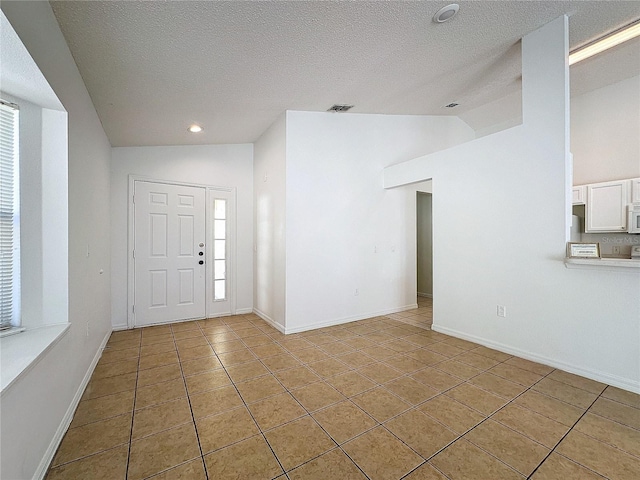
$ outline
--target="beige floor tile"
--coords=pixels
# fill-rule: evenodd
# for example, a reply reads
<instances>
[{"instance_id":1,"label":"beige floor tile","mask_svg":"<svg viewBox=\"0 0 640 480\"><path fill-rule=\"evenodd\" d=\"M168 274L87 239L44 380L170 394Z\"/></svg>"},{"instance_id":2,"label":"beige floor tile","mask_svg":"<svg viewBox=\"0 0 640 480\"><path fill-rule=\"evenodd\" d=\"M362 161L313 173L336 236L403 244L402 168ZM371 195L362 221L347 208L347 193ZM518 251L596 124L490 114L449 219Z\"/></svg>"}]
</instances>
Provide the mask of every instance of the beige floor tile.
<instances>
[{"instance_id":1,"label":"beige floor tile","mask_svg":"<svg viewBox=\"0 0 640 480\"><path fill-rule=\"evenodd\" d=\"M608 386L602 394L602 396L615 401L640 409L640 395L635 393L620 389L612 386Z\"/></svg>"},{"instance_id":2,"label":"beige floor tile","mask_svg":"<svg viewBox=\"0 0 640 480\"><path fill-rule=\"evenodd\" d=\"M378 330L364 335L365 339L381 344L390 341L394 339L394 337L388 334L382 332ZM424 344L411 341L421 346ZM408 337L405 339L410 341Z\"/></svg>"},{"instance_id":3,"label":"beige floor tile","mask_svg":"<svg viewBox=\"0 0 640 480\"><path fill-rule=\"evenodd\" d=\"M184 385L184 381L180 378L178 378L167 382L159 383L137 389L135 403L135 408L139 409L147 407L186 396L186 391Z\"/></svg>"},{"instance_id":4,"label":"beige floor tile","mask_svg":"<svg viewBox=\"0 0 640 480\"><path fill-rule=\"evenodd\" d=\"M269 372L262 362L256 360L226 368L228 374L234 383L243 382L269 373Z\"/></svg>"},{"instance_id":5,"label":"beige floor tile","mask_svg":"<svg viewBox=\"0 0 640 480\"><path fill-rule=\"evenodd\" d=\"M364 472L370 478L384 480L399 479L422 463L423 459L395 437L384 428L380 426L344 444L343 449L349 456ZM385 452L385 455L380 455L380 452Z\"/></svg>"},{"instance_id":6,"label":"beige floor tile","mask_svg":"<svg viewBox=\"0 0 640 480\"><path fill-rule=\"evenodd\" d=\"M513 357L512 355L496 350L484 346L480 346L472 350L472 353L485 356L493 359L499 362L503 362Z\"/></svg>"},{"instance_id":7,"label":"beige floor tile","mask_svg":"<svg viewBox=\"0 0 640 480\"><path fill-rule=\"evenodd\" d=\"M149 477L149 480L206 480L206 475L204 465L201 458L197 458L197 459L190 461L165 471L162 473Z\"/></svg>"},{"instance_id":8,"label":"beige floor tile","mask_svg":"<svg viewBox=\"0 0 640 480\"><path fill-rule=\"evenodd\" d=\"M204 334L201 330L197 330L189 330L174 332L173 335L176 342L189 339L196 338L204 338Z\"/></svg>"},{"instance_id":9,"label":"beige floor tile","mask_svg":"<svg viewBox=\"0 0 640 480\"><path fill-rule=\"evenodd\" d=\"M214 415L201 418L196 420L196 427L203 455L258 434L259 430L246 407L242 406L237 408Z\"/></svg>"},{"instance_id":10,"label":"beige floor tile","mask_svg":"<svg viewBox=\"0 0 640 480\"><path fill-rule=\"evenodd\" d=\"M261 358L266 358L272 356L279 355L287 353L282 347L276 344L265 344L263 345L255 346L250 349L256 357Z\"/></svg>"},{"instance_id":11,"label":"beige floor tile","mask_svg":"<svg viewBox=\"0 0 640 480\"><path fill-rule=\"evenodd\" d=\"M170 341L166 342L143 346L140 350L140 356L146 356L151 355L168 352L176 350L175 342Z\"/></svg>"},{"instance_id":12,"label":"beige floor tile","mask_svg":"<svg viewBox=\"0 0 640 480\"><path fill-rule=\"evenodd\" d=\"M403 373L383 363L378 362L367 365L357 370L361 374L375 382L381 384L390 381L403 375Z\"/></svg>"},{"instance_id":13,"label":"beige floor tile","mask_svg":"<svg viewBox=\"0 0 640 480\"><path fill-rule=\"evenodd\" d=\"M529 387L541 379L542 376L527 370L522 369L506 363L502 363L497 365L489 370L489 373L496 375L516 383L518 383L526 387Z\"/></svg>"},{"instance_id":14,"label":"beige floor tile","mask_svg":"<svg viewBox=\"0 0 640 480\"><path fill-rule=\"evenodd\" d=\"M249 408L260 428L264 431L278 426L307 414L307 413L293 397L287 392L282 393L251 404Z\"/></svg>"},{"instance_id":15,"label":"beige floor tile","mask_svg":"<svg viewBox=\"0 0 640 480\"><path fill-rule=\"evenodd\" d=\"M441 449L458 438L458 434L455 433L425 414L418 410L414 409L392 419L385 423L384 426L420 455L426 459L434 455Z\"/></svg>"},{"instance_id":16,"label":"beige floor tile","mask_svg":"<svg viewBox=\"0 0 640 480\"><path fill-rule=\"evenodd\" d=\"M223 366L227 367L256 360L256 356L248 349L238 350L226 353L218 354L218 357Z\"/></svg>"},{"instance_id":17,"label":"beige floor tile","mask_svg":"<svg viewBox=\"0 0 640 480\"><path fill-rule=\"evenodd\" d=\"M489 415L503 406L507 403L507 400L503 398L476 387L467 383L453 388L444 394L486 415Z\"/></svg>"},{"instance_id":18,"label":"beige floor tile","mask_svg":"<svg viewBox=\"0 0 640 480\"><path fill-rule=\"evenodd\" d=\"M470 441L479 447L495 456L525 476L529 476L548 454L550 450L520 434L492 420L487 420L466 434L464 438Z\"/></svg>"},{"instance_id":19,"label":"beige floor tile","mask_svg":"<svg viewBox=\"0 0 640 480\"><path fill-rule=\"evenodd\" d=\"M264 479L273 479L283 472L272 452L262 435L256 435L252 437L216 451L205 456L205 462L209 478L217 480Z\"/></svg>"},{"instance_id":20,"label":"beige floor tile","mask_svg":"<svg viewBox=\"0 0 640 480\"><path fill-rule=\"evenodd\" d=\"M606 398L600 397L589 410L590 413L594 413L609 419L640 430L640 410L621 403L610 400Z\"/></svg>"},{"instance_id":21,"label":"beige floor tile","mask_svg":"<svg viewBox=\"0 0 640 480\"><path fill-rule=\"evenodd\" d=\"M492 419L499 422L541 444L549 448L554 448L564 435L569 429L569 427L537 413L527 408L523 408L514 404L510 404L493 415Z\"/></svg>"},{"instance_id":22,"label":"beige floor tile","mask_svg":"<svg viewBox=\"0 0 640 480\"><path fill-rule=\"evenodd\" d=\"M128 413L120 416L74 428L68 430L63 439L52 463L55 466L85 457L117 446L128 442L131 428L132 414Z\"/></svg>"},{"instance_id":23,"label":"beige floor tile","mask_svg":"<svg viewBox=\"0 0 640 480\"><path fill-rule=\"evenodd\" d=\"M74 428L91 423L120 415L133 411L134 391L128 391L110 395L104 396L93 399L85 400L80 402L75 412L70 428Z\"/></svg>"},{"instance_id":24,"label":"beige floor tile","mask_svg":"<svg viewBox=\"0 0 640 480\"><path fill-rule=\"evenodd\" d=\"M254 336L264 336L264 335L260 329L253 327L249 327L247 328L238 330L234 330L234 331L238 336L239 337L243 339L248 338L250 338Z\"/></svg>"},{"instance_id":25,"label":"beige floor tile","mask_svg":"<svg viewBox=\"0 0 640 480\"><path fill-rule=\"evenodd\" d=\"M480 345L469 341L436 333L438 332L432 332L433 337L439 339L445 343L452 345L465 350L470 350L479 347Z\"/></svg>"},{"instance_id":26,"label":"beige floor tile","mask_svg":"<svg viewBox=\"0 0 640 480\"><path fill-rule=\"evenodd\" d=\"M51 469L46 478L48 480L84 480L88 479L97 480L125 480L126 476L128 452L129 448L127 443L109 450L69 463Z\"/></svg>"},{"instance_id":27,"label":"beige floor tile","mask_svg":"<svg viewBox=\"0 0 640 480\"><path fill-rule=\"evenodd\" d=\"M463 382L462 378L455 377L434 368L429 367L413 373L409 376L414 379L422 383L431 387L440 392L447 390Z\"/></svg>"},{"instance_id":28,"label":"beige floor tile","mask_svg":"<svg viewBox=\"0 0 640 480\"><path fill-rule=\"evenodd\" d=\"M532 387L535 390L563 401L583 409L587 409L596 399L598 395L561 382L556 381L547 377L542 379Z\"/></svg>"},{"instance_id":29,"label":"beige floor tile","mask_svg":"<svg viewBox=\"0 0 640 480\"><path fill-rule=\"evenodd\" d=\"M341 449L336 448L300 466L288 473L288 477L292 480L325 480L329 479L360 480L366 480L366 478L358 468L344 453Z\"/></svg>"},{"instance_id":30,"label":"beige floor tile","mask_svg":"<svg viewBox=\"0 0 640 480\"><path fill-rule=\"evenodd\" d=\"M584 410L531 390L529 390L515 400L514 404L534 411L564 425L571 427L580 417L584 412Z\"/></svg>"},{"instance_id":31,"label":"beige floor tile","mask_svg":"<svg viewBox=\"0 0 640 480\"><path fill-rule=\"evenodd\" d=\"M200 452L193 424L190 423L146 437L131 443L130 457L128 471L128 480L139 480L161 472L175 466L198 457Z\"/></svg>"},{"instance_id":32,"label":"beige floor tile","mask_svg":"<svg viewBox=\"0 0 640 480\"><path fill-rule=\"evenodd\" d=\"M209 357L214 355L213 349L208 345L202 345L184 349L180 349L178 353L181 362L186 361L197 359L204 357Z\"/></svg>"},{"instance_id":33,"label":"beige floor tile","mask_svg":"<svg viewBox=\"0 0 640 480\"><path fill-rule=\"evenodd\" d=\"M86 388L82 398L84 400L95 398L102 396L109 395L126 391L133 391L136 387L136 373L132 373L128 374L120 375L117 376L90 380Z\"/></svg>"},{"instance_id":34,"label":"beige floor tile","mask_svg":"<svg viewBox=\"0 0 640 480\"><path fill-rule=\"evenodd\" d=\"M223 367L216 356L211 356L188 361L182 361L181 365L184 376L189 376L208 371L218 369Z\"/></svg>"},{"instance_id":35,"label":"beige floor tile","mask_svg":"<svg viewBox=\"0 0 640 480\"><path fill-rule=\"evenodd\" d=\"M354 348L340 341L337 341L329 343L320 345L319 346L320 349L330 355L342 355L347 353L351 353L355 351Z\"/></svg>"},{"instance_id":36,"label":"beige floor tile","mask_svg":"<svg viewBox=\"0 0 640 480\"><path fill-rule=\"evenodd\" d=\"M243 350L247 350L246 346L234 333L232 339L227 339L228 334L220 334L225 336L217 340L210 340L214 349L216 354L220 354Z\"/></svg>"},{"instance_id":37,"label":"beige floor tile","mask_svg":"<svg viewBox=\"0 0 640 480\"><path fill-rule=\"evenodd\" d=\"M110 339L105 347L105 351L110 350L118 350L136 347L140 347L141 343L141 337L140 336L132 338L118 340L114 340Z\"/></svg>"},{"instance_id":38,"label":"beige floor tile","mask_svg":"<svg viewBox=\"0 0 640 480\"><path fill-rule=\"evenodd\" d=\"M441 342L436 343L429 343L424 347L429 350L437 353L448 358L462 354L467 350L464 350L449 344Z\"/></svg>"},{"instance_id":39,"label":"beige floor tile","mask_svg":"<svg viewBox=\"0 0 640 480\"><path fill-rule=\"evenodd\" d=\"M268 335L261 333L260 334L242 338L243 343L248 347L253 347L261 345L266 345L275 343Z\"/></svg>"},{"instance_id":40,"label":"beige floor tile","mask_svg":"<svg viewBox=\"0 0 640 480\"><path fill-rule=\"evenodd\" d=\"M407 353L422 348L418 344L401 339L396 338L396 339L389 341L384 343L385 348L391 349L398 353Z\"/></svg>"},{"instance_id":41,"label":"beige floor tile","mask_svg":"<svg viewBox=\"0 0 640 480\"><path fill-rule=\"evenodd\" d=\"M438 343L437 341L430 337L428 337L420 333L416 334L413 334L409 336L403 337L404 341L410 342L423 347L429 346ZM436 350L431 350L434 351Z\"/></svg>"},{"instance_id":42,"label":"beige floor tile","mask_svg":"<svg viewBox=\"0 0 640 480\"><path fill-rule=\"evenodd\" d=\"M199 334L194 337L183 338L174 340L178 351L186 350L194 347L201 346L206 346L210 344L203 334Z\"/></svg>"},{"instance_id":43,"label":"beige floor tile","mask_svg":"<svg viewBox=\"0 0 640 480\"><path fill-rule=\"evenodd\" d=\"M383 387L378 387L351 398L352 401L379 422L384 422L393 417L411 408L411 405L390 392Z\"/></svg>"},{"instance_id":44,"label":"beige floor tile","mask_svg":"<svg viewBox=\"0 0 640 480\"><path fill-rule=\"evenodd\" d=\"M486 453L466 440L460 439L431 459L430 463L452 480L479 480L498 479L502 480L521 479L525 478L514 470L487 453Z\"/></svg>"},{"instance_id":45,"label":"beige floor tile","mask_svg":"<svg viewBox=\"0 0 640 480\"><path fill-rule=\"evenodd\" d=\"M330 358L325 360L324 360L307 364L307 366L322 378L326 378L343 373L351 370L351 367L338 360L334 358Z\"/></svg>"},{"instance_id":46,"label":"beige floor tile","mask_svg":"<svg viewBox=\"0 0 640 480\"><path fill-rule=\"evenodd\" d=\"M449 357L440 354L430 350L426 348L423 348L406 353L406 356L413 358L418 361L422 362L424 366L431 366L441 362L446 361Z\"/></svg>"},{"instance_id":47,"label":"beige floor tile","mask_svg":"<svg viewBox=\"0 0 640 480\"><path fill-rule=\"evenodd\" d=\"M170 364L175 364L179 363L178 355L176 351L167 352L140 357L139 369L142 370Z\"/></svg>"},{"instance_id":48,"label":"beige floor tile","mask_svg":"<svg viewBox=\"0 0 640 480\"><path fill-rule=\"evenodd\" d=\"M592 437L602 442L606 443L635 456L640 458L640 431L590 413L586 413L575 426L575 430Z\"/></svg>"},{"instance_id":49,"label":"beige floor tile","mask_svg":"<svg viewBox=\"0 0 640 480\"><path fill-rule=\"evenodd\" d=\"M187 398L179 398L179 399L167 402L143 409L135 411L133 421L132 440L173 428L183 424L192 422L191 410Z\"/></svg>"},{"instance_id":50,"label":"beige floor tile","mask_svg":"<svg viewBox=\"0 0 640 480\"><path fill-rule=\"evenodd\" d=\"M383 343L382 345L377 345L359 350L360 352L365 354L378 361L383 361L387 358L393 357L398 354L395 351L384 347Z\"/></svg>"},{"instance_id":51,"label":"beige floor tile","mask_svg":"<svg viewBox=\"0 0 640 480\"><path fill-rule=\"evenodd\" d=\"M287 338L279 342L281 346L290 352L293 352L313 347L311 343L302 338Z\"/></svg>"},{"instance_id":52,"label":"beige floor tile","mask_svg":"<svg viewBox=\"0 0 640 480\"><path fill-rule=\"evenodd\" d=\"M438 394L438 391L427 386L409 377L400 377L385 384L384 387L404 400L413 405L417 405Z\"/></svg>"},{"instance_id":53,"label":"beige floor tile","mask_svg":"<svg viewBox=\"0 0 640 480\"><path fill-rule=\"evenodd\" d=\"M464 363L456 361L455 359L452 359L438 364L434 367L449 374L460 378L466 380L475 376L483 372L482 370Z\"/></svg>"},{"instance_id":54,"label":"beige floor tile","mask_svg":"<svg viewBox=\"0 0 640 480\"><path fill-rule=\"evenodd\" d=\"M426 402L419 407L419 410L434 418L458 434L464 433L485 419L486 417L478 412L444 395L440 395Z\"/></svg>"},{"instance_id":55,"label":"beige floor tile","mask_svg":"<svg viewBox=\"0 0 640 480\"><path fill-rule=\"evenodd\" d=\"M301 405L310 412L326 407L332 404L336 403L345 399L345 397L330 385L322 380L297 389L291 392Z\"/></svg>"},{"instance_id":56,"label":"beige floor tile","mask_svg":"<svg viewBox=\"0 0 640 480\"><path fill-rule=\"evenodd\" d=\"M172 335L172 330L170 325L158 325L154 326L145 327L141 329L142 338L160 335Z\"/></svg>"},{"instance_id":57,"label":"beige floor tile","mask_svg":"<svg viewBox=\"0 0 640 480\"><path fill-rule=\"evenodd\" d=\"M174 341L172 333L163 333L155 335L146 335L143 333L141 342L141 346L145 346L159 343L163 343L170 342Z\"/></svg>"},{"instance_id":58,"label":"beige floor tile","mask_svg":"<svg viewBox=\"0 0 640 480\"><path fill-rule=\"evenodd\" d=\"M344 343L352 347L357 350L363 349L377 345L376 342L366 338L358 336L359 337L354 337L348 338L343 340Z\"/></svg>"},{"instance_id":59,"label":"beige floor tile","mask_svg":"<svg viewBox=\"0 0 640 480\"><path fill-rule=\"evenodd\" d=\"M514 398L527 388L522 385L518 384L497 376L490 373L483 373L469 380L469 382L481 388L494 394L510 400Z\"/></svg>"},{"instance_id":60,"label":"beige floor tile","mask_svg":"<svg viewBox=\"0 0 640 480\"><path fill-rule=\"evenodd\" d=\"M428 463L425 463L417 468L407 476L402 479L405 480L447 480L447 478L442 474L434 467Z\"/></svg>"},{"instance_id":61,"label":"beige floor tile","mask_svg":"<svg viewBox=\"0 0 640 480\"><path fill-rule=\"evenodd\" d=\"M465 353L456 357L457 362L458 361L477 368L481 370L486 370L491 368L501 363L491 358L481 355L475 354L475 349L472 351L468 351Z\"/></svg>"},{"instance_id":62,"label":"beige floor tile","mask_svg":"<svg viewBox=\"0 0 640 480\"><path fill-rule=\"evenodd\" d=\"M141 348L137 347L130 348L117 350L109 349L111 350L104 350L102 355L100 359L100 363L104 364L121 361L129 359L137 359L140 353L140 349Z\"/></svg>"},{"instance_id":63,"label":"beige floor tile","mask_svg":"<svg viewBox=\"0 0 640 480\"><path fill-rule=\"evenodd\" d=\"M235 384L245 402L249 404L286 391L273 375L264 375L266 376L258 377L241 383Z\"/></svg>"},{"instance_id":64,"label":"beige floor tile","mask_svg":"<svg viewBox=\"0 0 640 480\"><path fill-rule=\"evenodd\" d=\"M182 374L179 364L172 364L139 371L138 376L137 387L139 388L176 379L181 378Z\"/></svg>"},{"instance_id":65,"label":"beige floor tile","mask_svg":"<svg viewBox=\"0 0 640 480\"><path fill-rule=\"evenodd\" d=\"M605 478L570 460L553 452L536 471L532 476L530 480L601 480Z\"/></svg>"},{"instance_id":66,"label":"beige floor tile","mask_svg":"<svg viewBox=\"0 0 640 480\"><path fill-rule=\"evenodd\" d=\"M424 368L427 364L421 361L404 354L400 354L393 357L388 358L384 360L384 363L401 372L405 374L409 374Z\"/></svg>"},{"instance_id":67,"label":"beige floor tile","mask_svg":"<svg viewBox=\"0 0 640 480\"><path fill-rule=\"evenodd\" d=\"M275 372L296 367L301 366L301 363L292 355L288 353L283 353L285 354L281 354L260 359L262 362L270 371Z\"/></svg>"},{"instance_id":68,"label":"beige floor tile","mask_svg":"<svg viewBox=\"0 0 640 480\"><path fill-rule=\"evenodd\" d=\"M562 441L555 451L588 468L604 476L621 480L637 480L640 476L640 459L627 454L617 449L598 441L573 429Z\"/></svg>"},{"instance_id":69,"label":"beige floor tile","mask_svg":"<svg viewBox=\"0 0 640 480\"><path fill-rule=\"evenodd\" d=\"M376 384L356 371L349 371L349 372L325 379L326 381L344 395L348 397L361 393L372 388L376 387Z\"/></svg>"},{"instance_id":70,"label":"beige floor tile","mask_svg":"<svg viewBox=\"0 0 640 480\"><path fill-rule=\"evenodd\" d=\"M122 361L104 364L98 363L91 378L96 380L98 379L133 373L137 372L138 366L138 358L135 358Z\"/></svg>"},{"instance_id":71,"label":"beige floor tile","mask_svg":"<svg viewBox=\"0 0 640 480\"><path fill-rule=\"evenodd\" d=\"M171 326L173 333L181 332L191 330L199 330L199 326L197 322L198 321L188 321L184 322L172 323Z\"/></svg>"},{"instance_id":72,"label":"beige floor tile","mask_svg":"<svg viewBox=\"0 0 640 480\"><path fill-rule=\"evenodd\" d=\"M601 394L607 385L596 381L560 370L555 370L547 377L554 380L559 381L590 392L597 394Z\"/></svg>"},{"instance_id":73,"label":"beige floor tile","mask_svg":"<svg viewBox=\"0 0 640 480\"><path fill-rule=\"evenodd\" d=\"M356 351L348 353L339 356L336 358L347 365L352 368L359 368L372 363L376 361L376 360L365 354L360 351Z\"/></svg>"},{"instance_id":74,"label":"beige floor tile","mask_svg":"<svg viewBox=\"0 0 640 480\"><path fill-rule=\"evenodd\" d=\"M348 401L344 401L311 414L330 436L339 444L341 444L370 429L378 423L352 403Z\"/></svg>"},{"instance_id":75,"label":"beige floor tile","mask_svg":"<svg viewBox=\"0 0 640 480\"><path fill-rule=\"evenodd\" d=\"M317 334L310 335L305 339L313 344L317 346L330 343L335 342L337 339L331 335L323 333L315 333Z\"/></svg>"},{"instance_id":76,"label":"beige floor tile","mask_svg":"<svg viewBox=\"0 0 640 480\"><path fill-rule=\"evenodd\" d=\"M321 361L330 358L328 354L319 348L314 346L313 347L301 350L297 350L292 353L301 362L306 364Z\"/></svg>"},{"instance_id":77,"label":"beige floor tile","mask_svg":"<svg viewBox=\"0 0 640 480\"><path fill-rule=\"evenodd\" d=\"M512 357L504 363L517 367L521 369L527 370L542 376L547 375L552 372L555 368L538 363L517 357Z\"/></svg>"},{"instance_id":78,"label":"beige floor tile","mask_svg":"<svg viewBox=\"0 0 640 480\"><path fill-rule=\"evenodd\" d=\"M218 369L197 374L191 376L185 377L187 388L189 395L217 388L231 383L231 382L226 372L222 369Z\"/></svg>"},{"instance_id":79,"label":"beige floor tile","mask_svg":"<svg viewBox=\"0 0 640 480\"><path fill-rule=\"evenodd\" d=\"M266 438L286 472L311 459L316 457L333 448L336 444L330 438L308 415L302 418L280 426L265 433Z\"/></svg>"},{"instance_id":80,"label":"beige floor tile","mask_svg":"<svg viewBox=\"0 0 640 480\"><path fill-rule=\"evenodd\" d=\"M197 394L193 394L189 396L190 403L194 418L198 419L203 417L220 413L242 405L242 400L238 394L234 386L229 385Z\"/></svg>"},{"instance_id":81,"label":"beige floor tile","mask_svg":"<svg viewBox=\"0 0 640 480\"><path fill-rule=\"evenodd\" d=\"M305 366L298 367L282 371L279 371L274 374L277 379L289 390L298 388L321 380L319 376L314 373Z\"/></svg>"}]
</instances>

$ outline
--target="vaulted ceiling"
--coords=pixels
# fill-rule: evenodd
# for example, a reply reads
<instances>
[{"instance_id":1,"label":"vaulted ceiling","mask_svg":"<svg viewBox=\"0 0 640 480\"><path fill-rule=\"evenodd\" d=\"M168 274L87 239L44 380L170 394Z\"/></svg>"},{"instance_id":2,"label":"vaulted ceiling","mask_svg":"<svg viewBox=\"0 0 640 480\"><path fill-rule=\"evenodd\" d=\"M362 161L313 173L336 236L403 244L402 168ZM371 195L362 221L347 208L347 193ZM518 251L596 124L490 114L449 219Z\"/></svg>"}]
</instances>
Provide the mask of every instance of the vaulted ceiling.
<instances>
[{"instance_id":1,"label":"vaulted ceiling","mask_svg":"<svg viewBox=\"0 0 640 480\"><path fill-rule=\"evenodd\" d=\"M448 23L436 24L431 20L435 12L449 1L290 1L55 1L51 3L112 146L173 145L253 142L285 110L326 111L333 103L350 103L356 113L460 115L513 93L520 89L520 38L564 13L570 15L570 44L573 49L640 17L639 1L459 1L460 13ZM640 41L635 41L572 67L572 92L584 92L640 73ZM199 123L205 130L197 135L186 132L190 123ZM443 107L452 101L461 104L453 110Z\"/></svg>"}]
</instances>

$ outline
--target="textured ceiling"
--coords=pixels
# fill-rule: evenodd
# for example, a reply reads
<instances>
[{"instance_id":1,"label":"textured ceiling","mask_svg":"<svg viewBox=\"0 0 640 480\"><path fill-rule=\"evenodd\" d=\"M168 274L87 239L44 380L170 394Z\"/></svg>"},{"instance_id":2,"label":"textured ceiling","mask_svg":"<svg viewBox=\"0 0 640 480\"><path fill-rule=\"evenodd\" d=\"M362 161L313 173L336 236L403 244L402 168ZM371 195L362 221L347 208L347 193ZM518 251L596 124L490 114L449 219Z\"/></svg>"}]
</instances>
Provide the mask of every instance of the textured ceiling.
<instances>
[{"instance_id":1,"label":"textured ceiling","mask_svg":"<svg viewBox=\"0 0 640 480\"><path fill-rule=\"evenodd\" d=\"M50 2L113 146L201 144L253 142L285 110L324 111L335 103L356 104L352 112L391 114L460 114L519 90L521 37L566 12L570 16L570 41L572 49L640 17L639 1L553 1L459 1L460 12L450 23L434 24L430 18L446 1L309 2L125 1ZM640 45L637 41L632 48L627 47L621 63L603 61L581 65L582 72L572 80L572 87L586 91L638 73L640 69ZM205 127L200 135L188 134L185 128L195 122ZM454 110L442 108L453 100L461 105Z\"/></svg>"}]
</instances>

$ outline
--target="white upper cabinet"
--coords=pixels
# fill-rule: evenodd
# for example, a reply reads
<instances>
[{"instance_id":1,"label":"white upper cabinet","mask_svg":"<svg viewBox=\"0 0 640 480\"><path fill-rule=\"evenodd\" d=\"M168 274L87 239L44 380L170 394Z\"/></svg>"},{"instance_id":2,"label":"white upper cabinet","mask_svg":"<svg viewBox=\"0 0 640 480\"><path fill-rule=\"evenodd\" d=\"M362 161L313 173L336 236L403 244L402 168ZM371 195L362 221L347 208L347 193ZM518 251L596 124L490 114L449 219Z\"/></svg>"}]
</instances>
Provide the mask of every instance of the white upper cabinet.
<instances>
[{"instance_id":1,"label":"white upper cabinet","mask_svg":"<svg viewBox=\"0 0 640 480\"><path fill-rule=\"evenodd\" d=\"M572 189L572 205L584 205L586 202L586 185L580 186L574 186Z\"/></svg>"},{"instance_id":2,"label":"white upper cabinet","mask_svg":"<svg viewBox=\"0 0 640 480\"><path fill-rule=\"evenodd\" d=\"M630 180L623 180L587 185L586 221L585 232L589 233L598 232L625 232L627 229L627 224L626 207L629 202L629 192Z\"/></svg>"},{"instance_id":3,"label":"white upper cabinet","mask_svg":"<svg viewBox=\"0 0 640 480\"><path fill-rule=\"evenodd\" d=\"M631 203L640 203L640 178L634 178L636 179L631 179Z\"/></svg>"}]
</instances>

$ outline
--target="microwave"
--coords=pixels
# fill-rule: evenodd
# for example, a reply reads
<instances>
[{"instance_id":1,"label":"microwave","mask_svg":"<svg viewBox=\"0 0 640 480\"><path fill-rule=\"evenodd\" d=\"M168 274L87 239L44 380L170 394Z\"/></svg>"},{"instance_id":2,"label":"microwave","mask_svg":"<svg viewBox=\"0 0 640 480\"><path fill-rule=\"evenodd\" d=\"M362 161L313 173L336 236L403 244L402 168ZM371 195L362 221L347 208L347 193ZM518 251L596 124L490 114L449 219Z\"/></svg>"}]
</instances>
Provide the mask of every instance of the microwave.
<instances>
[{"instance_id":1,"label":"microwave","mask_svg":"<svg viewBox=\"0 0 640 480\"><path fill-rule=\"evenodd\" d=\"M628 229L628 233L633 234L640 234L640 203L633 203L628 205L628 223L627 221Z\"/></svg>"}]
</instances>

